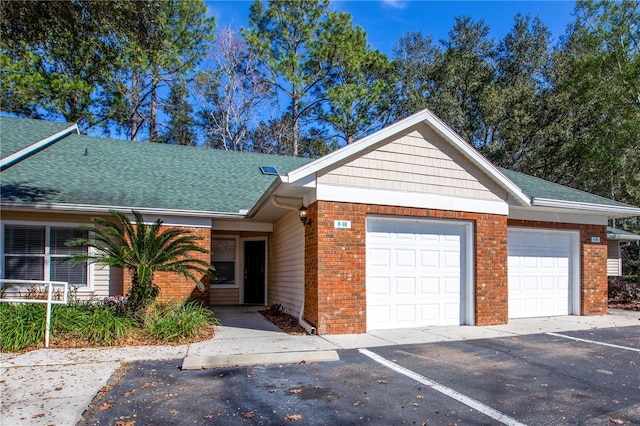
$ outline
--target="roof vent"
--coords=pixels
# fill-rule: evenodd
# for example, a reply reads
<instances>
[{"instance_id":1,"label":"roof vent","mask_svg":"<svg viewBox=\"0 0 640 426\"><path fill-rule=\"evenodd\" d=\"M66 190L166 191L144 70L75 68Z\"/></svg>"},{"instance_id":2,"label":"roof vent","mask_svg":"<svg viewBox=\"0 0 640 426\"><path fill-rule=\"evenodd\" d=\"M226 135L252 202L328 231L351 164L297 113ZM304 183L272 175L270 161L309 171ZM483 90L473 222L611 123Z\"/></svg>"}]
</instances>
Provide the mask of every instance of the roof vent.
<instances>
[{"instance_id":1,"label":"roof vent","mask_svg":"<svg viewBox=\"0 0 640 426\"><path fill-rule=\"evenodd\" d=\"M276 167L272 166L260 166L259 168L263 175L279 175L278 171L277 171Z\"/></svg>"}]
</instances>

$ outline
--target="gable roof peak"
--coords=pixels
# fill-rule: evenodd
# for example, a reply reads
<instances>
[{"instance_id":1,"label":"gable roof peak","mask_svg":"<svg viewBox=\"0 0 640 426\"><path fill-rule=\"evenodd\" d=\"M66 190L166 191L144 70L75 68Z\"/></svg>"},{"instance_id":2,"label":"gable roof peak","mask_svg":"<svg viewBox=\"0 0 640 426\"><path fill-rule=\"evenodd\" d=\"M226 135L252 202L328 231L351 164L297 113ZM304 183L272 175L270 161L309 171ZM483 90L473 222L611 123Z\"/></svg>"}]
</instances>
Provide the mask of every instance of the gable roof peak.
<instances>
[{"instance_id":1,"label":"gable roof peak","mask_svg":"<svg viewBox=\"0 0 640 426\"><path fill-rule=\"evenodd\" d=\"M364 154L369 148L418 124L423 123L429 127L438 134L448 143L493 180L509 194L513 197L516 203L522 205L530 205L531 199L521 189L505 176L488 160L429 109L424 109L410 116L400 120L372 134L343 147L293 171L287 174L285 181L289 183L297 182L331 168L340 163Z\"/></svg>"}]
</instances>

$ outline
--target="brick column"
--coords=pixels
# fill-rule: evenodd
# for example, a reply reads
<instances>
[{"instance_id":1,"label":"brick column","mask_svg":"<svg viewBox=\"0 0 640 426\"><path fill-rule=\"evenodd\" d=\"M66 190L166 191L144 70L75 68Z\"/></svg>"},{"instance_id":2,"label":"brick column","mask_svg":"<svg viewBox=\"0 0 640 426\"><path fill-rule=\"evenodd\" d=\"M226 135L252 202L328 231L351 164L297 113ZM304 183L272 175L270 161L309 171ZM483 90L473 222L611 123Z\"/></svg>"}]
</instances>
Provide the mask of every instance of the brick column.
<instances>
[{"instance_id":1,"label":"brick column","mask_svg":"<svg viewBox=\"0 0 640 426\"><path fill-rule=\"evenodd\" d=\"M157 301L182 301L186 300L190 297L195 300L200 300L207 304L209 303L209 282L206 276L199 277L205 285L205 291L200 291L192 280L179 274L170 272L155 272L153 278L153 283L160 288L160 292ZM211 242L211 231L209 228L197 227L172 227L187 231L202 238L197 244L207 250L210 250ZM131 272L126 270L123 275L123 289L124 295L128 293L131 287ZM195 252L191 254L195 258L210 262L210 254ZM163 226L159 232L161 232L167 227Z\"/></svg>"}]
</instances>

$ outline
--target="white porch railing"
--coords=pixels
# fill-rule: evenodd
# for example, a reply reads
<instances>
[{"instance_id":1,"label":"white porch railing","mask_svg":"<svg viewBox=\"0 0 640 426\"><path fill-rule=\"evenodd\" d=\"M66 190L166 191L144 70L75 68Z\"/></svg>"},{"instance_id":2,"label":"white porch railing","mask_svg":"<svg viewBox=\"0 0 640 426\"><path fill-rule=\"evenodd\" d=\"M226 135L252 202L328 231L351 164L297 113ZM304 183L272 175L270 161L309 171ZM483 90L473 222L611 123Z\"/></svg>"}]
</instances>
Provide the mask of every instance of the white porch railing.
<instances>
[{"instance_id":1,"label":"white porch railing","mask_svg":"<svg viewBox=\"0 0 640 426\"><path fill-rule=\"evenodd\" d=\"M0 279L0 289L3 289L5 284L15 284L20 286L33 285L39 286L42 285L47 285L47 299L41 299L8 298L4 297L0 298L0 303L4 302L21 303L46 303L47 305L46 313L45 346L47 348L49 347L51 314L51 306L54 304L68 304L68 282L53 281L23 280ZM53 286L62 286L63 288L62 300L53 300ZM4 296L7 295L5 290ZM20 295L20 291L16 294Z\"/></svg>"}]
</instances>

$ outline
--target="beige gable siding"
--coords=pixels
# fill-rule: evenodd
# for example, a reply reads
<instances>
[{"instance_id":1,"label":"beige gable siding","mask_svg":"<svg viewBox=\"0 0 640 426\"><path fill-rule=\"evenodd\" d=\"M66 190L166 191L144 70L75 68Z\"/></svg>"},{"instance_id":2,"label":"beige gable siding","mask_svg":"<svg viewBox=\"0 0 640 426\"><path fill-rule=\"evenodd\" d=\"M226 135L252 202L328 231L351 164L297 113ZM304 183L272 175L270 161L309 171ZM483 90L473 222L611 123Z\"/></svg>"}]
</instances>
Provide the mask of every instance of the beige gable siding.
<instances>
[{"instance_id":1,"label":"beige gable siding","mask_svg":"<svg viewBox=\"0 0 640 426\"><path fill-rule=\"evenodd\" d=\"M302 306L304 291L304 228L300 222L297 211L291 211L274 224L274 231L269 241L269 271L268 294L268 304L280 303L291 315L298 316Z\"/></svg>"},{"instance_id":2,"label":"beige gable siding","mask_svg":"<svg viewBox=\"0 0 640 426\"><path fill-rule=\"evenodd\" d=\"M506 192L494 183L425 124L420 124L395 140L388 142L352 161L318 177L318 183L322 184L427 193L464 198L499 201L507 198Z\"/></svg>"},{"instance_id":3,"label":"beige gable siding","mask_svg":"<svg viewBox=\"0 0 640 426\"><path fill-rule=\"evenodd\" d=\"M621 260L619 242L610 240L607 243L608 252L607 261L607 276L622 276L622 262Z\"/></svg>"}]
</instances>

